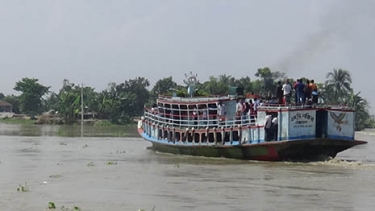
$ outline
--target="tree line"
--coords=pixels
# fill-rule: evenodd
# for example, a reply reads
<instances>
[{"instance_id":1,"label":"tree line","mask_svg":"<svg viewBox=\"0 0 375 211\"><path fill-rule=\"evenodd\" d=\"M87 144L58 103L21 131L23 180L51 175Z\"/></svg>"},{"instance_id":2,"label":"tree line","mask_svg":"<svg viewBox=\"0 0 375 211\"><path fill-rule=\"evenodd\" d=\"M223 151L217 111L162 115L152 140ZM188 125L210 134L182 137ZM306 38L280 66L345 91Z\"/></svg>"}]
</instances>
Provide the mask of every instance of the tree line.
<instances>
[{"instance_id":1,"label":"tree line","mask_svg":"<svg viewBox=\"0 0 375 211\"><path fill-rule=\"evenodd\" d=\"M98 119L105 119L110 121L115 124L125 124L131 122L133 118L141 116L143 112L144 105L150 105L155 102L159 94L168 95L175 93L179 96L187 96L186 86L176 83L171 76L158 80L150 90L150 81L143 77L137 77L133 79L126 80L122 83L109 83L107 89L97 92L91 87L73 83L66 79L63 80L62 86L57 93L50 91L50 87L40 84L36 78L23 78L15 84L14 90L21 93L18 95L5 95L0 92L0 99L4 100L12 104L14 112L35 116L47 111L52 111L64 119L64 123L70 124L75 122L81 109L81 91L83 92L84 112L95 112ZM325 82L317 83L319 90L320 97L326 104L344 104L349 106L356 110L356 129L359 130L369 127L375 127L374 116L370 116L368 102L364 98L360 96L360 92L355 92L351 86L352 82L351 76L349 71L341 69L335 69L331 72L327 73ZM217 77L212 75L208 81L196 84L195 96L222 95L227 95L230 87L242 87L245 93L253 92L265 96L274 96L277 82L286 80L295 81L296 79L288 78L284 72L272 71L267 67L258 69L253 78L248 76L239 78L224 74Z\"/></svg>"}]
</instances>

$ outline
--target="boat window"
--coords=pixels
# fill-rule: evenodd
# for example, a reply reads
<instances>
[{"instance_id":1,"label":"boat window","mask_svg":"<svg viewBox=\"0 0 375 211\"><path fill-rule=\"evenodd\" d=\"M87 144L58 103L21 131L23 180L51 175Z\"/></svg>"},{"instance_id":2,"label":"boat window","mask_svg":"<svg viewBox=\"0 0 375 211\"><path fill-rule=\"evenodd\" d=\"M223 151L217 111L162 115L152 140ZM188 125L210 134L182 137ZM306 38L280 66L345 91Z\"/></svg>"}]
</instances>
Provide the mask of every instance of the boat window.
<instances>
[{"instance_id":1,"label":"boat window","mask_svg":"<svg viewBox=\"0 0 375 211\"><path fill-rule=\"evenodd\" d=\"M172 104L172 118L175 119L179 119L180 118L180 114L179 109L177 104Z\"/></svg>"},{"instance_id":2,"label":"boat window","mask_svg":"<svg viewBox=\"0 0 375 211\"><path fill-rule=\"evenodd\" d=\"M187 105L180 105L180 113L181 119L186 119L187 117ZM183 124L185 123L184 121Z\"/></svg>"},{"instance_id":3,"label":"boat window","mask_svg":"<svg viewBox=\"0 0 375 211\"><path fill-rule=\"evenodd\" d=\"M209 104L208 105L209 113L209 117L211 118L216 117L217 113L217 104L215 103L211 103Z\"/></svg>"},{"instance_id":4,"label":"boat window","mask_svg":"<svg viewBox=\"0 0 375 211\"><path fill-rule=\"evenodd\" d=\"M165 104L165 113L166 117L170 118L171 111L170 107L171 108L170 104Z\"/></svg>"}]
</instances>

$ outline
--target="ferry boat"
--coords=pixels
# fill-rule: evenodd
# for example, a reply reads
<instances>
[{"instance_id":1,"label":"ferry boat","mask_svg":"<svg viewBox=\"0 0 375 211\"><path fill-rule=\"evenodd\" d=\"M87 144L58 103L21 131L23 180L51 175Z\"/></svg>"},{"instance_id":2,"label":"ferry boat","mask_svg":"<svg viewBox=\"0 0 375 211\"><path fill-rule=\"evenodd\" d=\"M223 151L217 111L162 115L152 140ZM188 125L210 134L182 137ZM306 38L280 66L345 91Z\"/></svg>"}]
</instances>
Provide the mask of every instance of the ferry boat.
<instances>
[{"instance_id":1,"label":"ferry boat","mask_svg":"<svg viewBox=\"0 0 375 211\"><path fill-rule=\"evenodd\" d=\"M138 132L146 140L152 143L151 149L160 152L198 156L215 157L268 161L295 160L324 160L335 157L338 153L354 146L368 143L364 141L355 140L355 132L354 125L355 111L345 106L315 105L259 105L255 113L251 115L237 115L236 108L239 99L247 101L248 99L235 96L187 97L159 96L156 104L151 108L145 108L144 115L138 122ZM273 118L274 122L272 132L267 125L268 118ZM222 111L223 107L227 108L224 116Z\"/></svg>"}]
</instances>

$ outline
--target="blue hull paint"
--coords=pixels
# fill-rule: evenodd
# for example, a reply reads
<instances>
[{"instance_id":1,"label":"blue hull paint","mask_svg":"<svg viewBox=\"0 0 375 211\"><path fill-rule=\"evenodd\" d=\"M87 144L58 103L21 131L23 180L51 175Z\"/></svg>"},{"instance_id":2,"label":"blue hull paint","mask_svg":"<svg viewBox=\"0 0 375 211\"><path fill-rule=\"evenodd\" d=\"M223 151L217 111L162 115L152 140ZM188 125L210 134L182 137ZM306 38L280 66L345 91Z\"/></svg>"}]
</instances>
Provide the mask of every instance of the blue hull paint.
<instances>
[{"instance_id":1,"label":"blue hull paint","mask_svg":"<svg viewBox=\"0 0 375 211\"><path fill-rule=\"evenodd\" d=\"M237 142L227 142L223 145L219 144L209 143L176 142L165 140L159 140L153 137L148 136L146 133L142 132L139 134L146 140L152 143L151 149L161 152L176 154L180 154L211 157L221 157L241 159L271 161L286 160L325 160L330 157L335 157L337 153L359 144L364 144L367 142L359 141L348 141L332 139L316 139L304 140L282 141L277 141L265 142L257 144L253 144L245 143L241 145Z\"/></svg>"}]
</instances>

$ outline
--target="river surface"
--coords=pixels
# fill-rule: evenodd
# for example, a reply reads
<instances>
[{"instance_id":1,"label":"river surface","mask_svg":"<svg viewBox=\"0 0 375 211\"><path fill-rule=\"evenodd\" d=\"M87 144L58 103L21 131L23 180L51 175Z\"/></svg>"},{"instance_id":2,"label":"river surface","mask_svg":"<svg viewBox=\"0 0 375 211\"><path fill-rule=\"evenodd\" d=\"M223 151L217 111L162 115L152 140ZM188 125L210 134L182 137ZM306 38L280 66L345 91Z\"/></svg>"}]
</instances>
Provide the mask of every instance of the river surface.
<instances>
[{"instance_id":1,"label":"river surface","mask_svg":"<svg viewBox=\"0 0 375 211\"><path fill-rule=\"evenodd\" d=\"M368 145L358 146L341 153L333 160L322 162L299 163L293 162L259 162L217 158L208 158L172 155L154 152L146 149L150 144L140 138L70 137L48 136L49 135L33 136L8 135L6 126L2 125L0 140L0 210L17 211L21 210L34 211L48 210L48 202L53 202L60 211L62 206L73 209L75 205L82 210L119 211L136 211L140 210L151 211L189 211L193 210L208 211L288 210L331 210L343 211L362 210L375 210L375 130L369 130L355 134L357 139L369 141ZM23 193L20 184L29 189Z\"/></svg>"}]
</instances>

